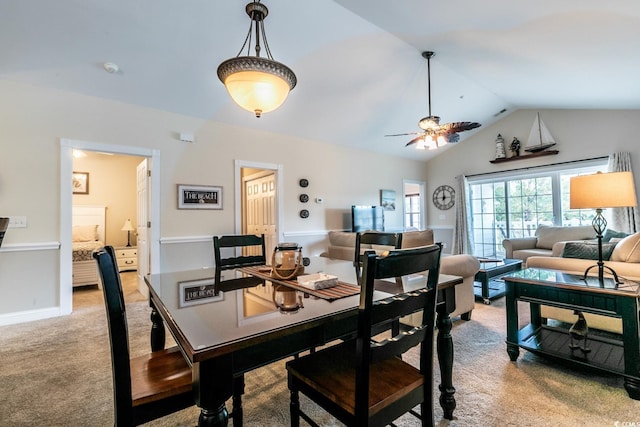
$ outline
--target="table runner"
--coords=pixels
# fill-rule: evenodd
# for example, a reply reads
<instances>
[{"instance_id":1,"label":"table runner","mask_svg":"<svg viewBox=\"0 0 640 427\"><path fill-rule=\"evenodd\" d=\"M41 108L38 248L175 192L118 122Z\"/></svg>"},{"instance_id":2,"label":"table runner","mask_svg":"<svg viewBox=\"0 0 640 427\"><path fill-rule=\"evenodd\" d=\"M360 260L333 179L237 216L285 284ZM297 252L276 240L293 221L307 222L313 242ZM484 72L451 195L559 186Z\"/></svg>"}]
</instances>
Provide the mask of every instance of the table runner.
<instances>
[{"instance_id":1,"label":"table runner","mask_svg":"<svg viewBox=\"0 0 640 427\"><path fill-rule=\"evenodd\" d=\"M349 296L360 294L360 287L355 285L338 280L338 284L334 287L316 290L305 287L298 284L297 279L284 280L275 278L271 276L271 268L265 265L253 266L237 268L240 271L262 279L271 281L314 296L330 301Z\"/></svg>"}]
</instances>

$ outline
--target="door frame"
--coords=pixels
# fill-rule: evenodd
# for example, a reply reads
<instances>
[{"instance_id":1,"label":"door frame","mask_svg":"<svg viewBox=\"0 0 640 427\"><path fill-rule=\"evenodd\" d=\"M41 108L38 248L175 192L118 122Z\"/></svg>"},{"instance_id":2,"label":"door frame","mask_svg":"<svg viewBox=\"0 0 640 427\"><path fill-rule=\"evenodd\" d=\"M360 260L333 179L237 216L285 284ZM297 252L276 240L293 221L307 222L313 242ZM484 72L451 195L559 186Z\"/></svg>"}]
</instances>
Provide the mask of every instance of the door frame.
<instances>
[{"instance_id":1,"label":"door frame","mask_svg":"<svg viewBox=\"0 0 640 427\"><path fill-rule=\"evenodd\" d=\"M60 257L59 298L60 314L64 315L72 313L73 297L72 274L72 208L73 200L72 195L73 149L145 157L150 160L149 168L151 172L151 201L148 211L151 224L148 245L150 253L151 273L159 273L160 243L160 150L154 149L130 146L107 144L86 141L60 138L60 147Z\"/></svg>"},{"instance_id":2,"label":"door frame","mask_svg":"<svg viewBox=\"0 0 640 427\"><path fill-rule=\"evenodd\" d=\"M240 160L234 160L235 184L235 234L242 234L243 219L242 202L244 197L242 190L243 185L241 172L242 168L252 168L273 171L275 177L276 191L275 215L276 221L276 238L277 242L283 241L283 215L280 214L284 212L283 207L284 182L283 175L283 165L279 164L255 162Z\"/></svg>"}]
</instances>

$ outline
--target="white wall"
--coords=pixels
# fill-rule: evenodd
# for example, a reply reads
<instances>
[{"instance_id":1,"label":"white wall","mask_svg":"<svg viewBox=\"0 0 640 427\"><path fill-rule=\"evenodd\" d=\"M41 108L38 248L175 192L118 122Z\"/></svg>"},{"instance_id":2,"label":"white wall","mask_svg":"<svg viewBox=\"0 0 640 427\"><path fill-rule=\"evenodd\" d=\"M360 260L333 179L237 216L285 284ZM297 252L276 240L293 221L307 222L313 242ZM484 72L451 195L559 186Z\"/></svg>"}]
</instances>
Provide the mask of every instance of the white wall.
<instances>
[{"instance_id":1,"label":"white wall","mask_svg":"<svg viewBox=\"0 0 640 427\"><path fill-rule=\"evenodd\" d=\"M379 204L379 189L391 189L402 195L402 179L425 181L425 163L323 144L318 142L240 128L96 98L0 80L0 123L3 154L0 158L0 216L27 216L28 228L8 229L0 254L0 324L10 322L16 314L35 311L49 315L59 304L59 251L55 246L60 240L60 138L155 149L160 150L161 168L161 269L165 271L212 265L209 244L198 237L234 232L234 160L240 160L283 165L284 193L284 235L299 238L308 249L317 252L327 230L348 228L351 204ZM179 183L223 186L223 210L177 210L177 187ZM311 198L322 197L324 204L307 203L304 207L310 209L310 218L303 220L297 214L303 206L297 198L302 191L297 181L304 176L311 184L304 190ZM385 217L387 227L402 228L402 212L399 208ZM194 133L196 142L191 144L177 140L180 132ZM247 120L257 120L248 113ZM171 243L173 239L186 243Z\"/></svg>"},{"instance_id":2,"label":"white wall","mask_svg":"<svg viewBox=\"0 0 640 427\"><path fill-rule=\"evenodd\" d=\"M604 156L614 152L627 151L632 153L632 162L635 173L636 193L640 188L640 110L539 110L542 119L557 142L555 149L559 150L559 154L531 159L526 159L494 164L488 161L495 159L495 141L498 134L503 136L507 146L516 135L524 147L538 110L518 110L490 126L485 127L469 138L427 162L427 194L431 195L437 186L445 184L455 187L455 176L462 174L469 175L523 168ZM429 227L453 227L455 220L455 208L442 212L429 203L428 212ZM522 149L521 154L526 154Z\"/></svg>"}]
</instances>

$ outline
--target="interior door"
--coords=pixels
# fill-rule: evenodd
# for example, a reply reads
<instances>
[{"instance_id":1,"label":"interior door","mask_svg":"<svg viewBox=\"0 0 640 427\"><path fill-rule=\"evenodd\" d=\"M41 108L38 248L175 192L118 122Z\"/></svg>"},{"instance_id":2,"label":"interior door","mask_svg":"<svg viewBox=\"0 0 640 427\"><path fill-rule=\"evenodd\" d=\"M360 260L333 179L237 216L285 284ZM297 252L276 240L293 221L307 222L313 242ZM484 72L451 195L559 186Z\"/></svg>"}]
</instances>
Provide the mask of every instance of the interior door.
<instances>
[{"instance_id":1,"label":"interior door","mask_svg":"<svg viewBox=\"0 0 640 427\"><path fill-rule=\"evenodd\" d=\"M136 228L137 234L137 247L138 265L139 287L144 288L140 290L146 296L146 286L144 286L144 276L150 273L150 269L148 237L148 231L149 219L148 215L149 197L149 187L150 183L149 176L148 159L144 159L137 167L137 200L136 198L137 208Z\"/></svg>"},{"instance_id":2,"label":"interior door","mask_svg":"<svg viewBox=\"0 0 640 427\"><path fill-rule=\"evenodd\" d=\"M268 175L255 178L248 178L245 182L244 188L246 197L246 230L247 234L265 234L265 242L267 262L270 262L272 253L277 241L277 229L275 215L276 189L275 186L275 174L272 173Z\"/></svg>"}]
</instances>

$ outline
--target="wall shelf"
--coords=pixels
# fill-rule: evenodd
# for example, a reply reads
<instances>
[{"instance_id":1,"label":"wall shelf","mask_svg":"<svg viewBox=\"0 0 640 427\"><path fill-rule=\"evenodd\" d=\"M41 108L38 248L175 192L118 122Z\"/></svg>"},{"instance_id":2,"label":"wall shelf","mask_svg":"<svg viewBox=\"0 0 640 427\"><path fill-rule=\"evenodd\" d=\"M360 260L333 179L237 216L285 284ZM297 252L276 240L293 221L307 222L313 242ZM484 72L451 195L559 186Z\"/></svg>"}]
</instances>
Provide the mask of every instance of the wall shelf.
<instances>
[{"instance_id":1,"label":"wall shelf","mask_svg":"<svg viewBox=\"0 0 640 427\"><path fill-rule=\"evenodd\" d=\"M527 159L538 157L558 154L560 152L557 150L544 150L546 151L541 151L533 153L518 156L514 156L505 158L498 158L490 161L490 163L500 163L518 160L522 160Z\"/></svg>"}]
</instances>

